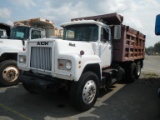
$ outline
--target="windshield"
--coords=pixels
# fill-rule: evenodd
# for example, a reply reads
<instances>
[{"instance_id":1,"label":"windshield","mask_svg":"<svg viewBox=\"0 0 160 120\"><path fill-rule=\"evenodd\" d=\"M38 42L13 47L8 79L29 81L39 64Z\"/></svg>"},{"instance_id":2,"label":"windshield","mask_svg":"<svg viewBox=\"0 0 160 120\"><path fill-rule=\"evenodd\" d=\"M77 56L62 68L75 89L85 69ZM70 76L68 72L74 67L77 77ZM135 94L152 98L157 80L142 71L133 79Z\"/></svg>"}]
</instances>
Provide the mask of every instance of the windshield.
<instances>
[{"instance_id":1,"label":"windshield","mask_svg":"<svg viewBox=\"0 0 160 120\"><path fill-rule=\"evenodd\" d=\"M29 29L31 28L25 27L19 26L21 27L18 27L12 28L11 32L10 39L14 39L25 40L29 38Z\"/></svg>"},{"instance_id":2,"label":"windshield","mask_svg":"<svg viewBox=\"0 0 160 120\"><path fill-rule=\"evenodd\" d=\"M67 26L64 28L64 32L63 39L65 40L80 41L97 41L98 39L98 26L94 24L82 24L78 25L73 25Z\"/></svg>"}]
</instances>

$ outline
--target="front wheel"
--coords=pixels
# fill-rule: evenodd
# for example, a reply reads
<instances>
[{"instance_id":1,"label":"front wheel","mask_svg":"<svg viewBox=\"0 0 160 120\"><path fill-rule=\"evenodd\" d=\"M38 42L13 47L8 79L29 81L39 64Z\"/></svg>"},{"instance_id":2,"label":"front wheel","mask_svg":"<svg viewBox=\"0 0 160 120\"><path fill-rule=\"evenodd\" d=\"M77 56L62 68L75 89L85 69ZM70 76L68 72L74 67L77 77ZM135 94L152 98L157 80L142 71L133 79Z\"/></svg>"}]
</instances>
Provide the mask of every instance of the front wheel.
<instances>
[{"instance_id":1,"label":"front wheel","mask_svg":"<svg viewBox=\"0 0 160 120\"><path fill-rule=\"evenodd\" d=\"M14 60L5 60L7 61L3 61L0 65L0 84L4 86L9 86L13 85L18 84L20 73L20 72L17 66L17 62Z\"/></svg>"},{"instance_id":2,"label":"front wheel","mask_svg":"<svg viewBox=\"0 0 160 120\"><path fill-rule=\"evenodd\" d=\"M94 106L95 103L97 99L99 90L98 82L98 78L96 74L92 72L87 72L83 74L82 75L79 81L77 82L73 82L73 83L70 90L70 100L72 105L77 109L81 111L85 111L89 109Z\"/></svg>"}]
</instances>

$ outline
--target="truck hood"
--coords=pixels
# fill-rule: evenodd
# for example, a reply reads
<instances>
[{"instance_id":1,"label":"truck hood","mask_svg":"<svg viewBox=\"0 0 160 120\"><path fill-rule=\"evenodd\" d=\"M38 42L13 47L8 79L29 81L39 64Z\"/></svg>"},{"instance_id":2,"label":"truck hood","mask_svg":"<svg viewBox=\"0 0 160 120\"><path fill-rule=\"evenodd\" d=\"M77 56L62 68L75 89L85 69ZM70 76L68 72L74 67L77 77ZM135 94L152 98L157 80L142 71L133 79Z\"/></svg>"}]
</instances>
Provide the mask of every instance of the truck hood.
<instances>
[{"instance_id":1,"label":"truck hood","mask_svg":"<svg viewBox=\"0 0 160 120\"><path fill-rule=\"evenodd\" d=\"M56 40L55 41L55 45L56 49L59 54L65 54L63 53L67 54L65 53L74 54L80 55L80 51L84 51L84 55L92 55L96 54L94 52L94 43L81 41L70 41L58 39Z\"/></svg>"},{"instance_id":2,"label":"truck hood","mask_svg":"<svg viewBox=\"0 0 160 120\"><path fill-rule=\"evenodd\" d=\"M22 51L23 45L21 40L9 39L0 39L0 49L3 50L1 49L5 50L4 49L7 51L11 51L15 52Z\"/></svg>"}]
</instances>

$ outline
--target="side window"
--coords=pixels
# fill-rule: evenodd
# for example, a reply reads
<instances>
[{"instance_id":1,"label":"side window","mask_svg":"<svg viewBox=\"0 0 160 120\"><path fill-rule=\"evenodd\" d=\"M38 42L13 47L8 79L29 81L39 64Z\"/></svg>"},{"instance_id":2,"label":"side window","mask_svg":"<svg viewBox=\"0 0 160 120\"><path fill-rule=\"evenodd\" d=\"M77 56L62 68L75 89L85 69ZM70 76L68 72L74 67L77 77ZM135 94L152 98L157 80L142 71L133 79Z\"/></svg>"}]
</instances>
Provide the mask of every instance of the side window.
<instances>
[{"instance_id":1,"label":"side window","mask_svg":"<svg viewBox=\"0 0 160 120\"><path fill-rule=\"evenodd\" d=\"M34 39L41 38L41 31L36 30L32 30L31 35L31 39Z\"/></svg>"},{"instance_id":2,"label":"side window","mask_svg":"<svg viewBox=\"0 0 160 120\"><path fill-rule=\"evenodd\" d=\"M107 29L102 28L101 33L101 41L104 42L109 41L109 35L108 31L105 30Z\"/></svg>"}]
</instances>

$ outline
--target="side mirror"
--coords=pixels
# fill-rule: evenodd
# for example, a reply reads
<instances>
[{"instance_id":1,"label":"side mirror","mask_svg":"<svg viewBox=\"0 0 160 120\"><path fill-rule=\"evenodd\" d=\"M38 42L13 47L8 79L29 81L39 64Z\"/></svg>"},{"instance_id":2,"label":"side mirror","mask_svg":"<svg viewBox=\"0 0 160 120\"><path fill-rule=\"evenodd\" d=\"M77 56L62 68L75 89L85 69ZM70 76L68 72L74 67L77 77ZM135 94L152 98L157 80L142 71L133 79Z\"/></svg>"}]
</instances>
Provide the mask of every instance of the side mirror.
<instances>
[{"instance_id":1,"label":"side mirror","mask_svg":"<svg viewBox=\"0 0 160 120\"><path fill-rule=\"evenodd\" d=\"M41 38L46 38L46 32L43 28L41 31Z\"/></svg>"},{"instance_id":2,"label":"side mirror","mask_svg":"<svg viewBox=\"0 0 160 120\"><path fill-rule=\"evenodd\" d=\"M155 29L155 33L156 35L160 35L160 15L158 15L156 16Z\"/></svg>"},{"instance_id":3,"label":"side mirror","mask_svg":"<svg viewBox=\"0 0 160 120\"><path fill-rule=\"evenodd\" d=\"M121 25L115 25L114 28L114 39L120 39L121 37Z\"/></svg>"}]
</instances>

